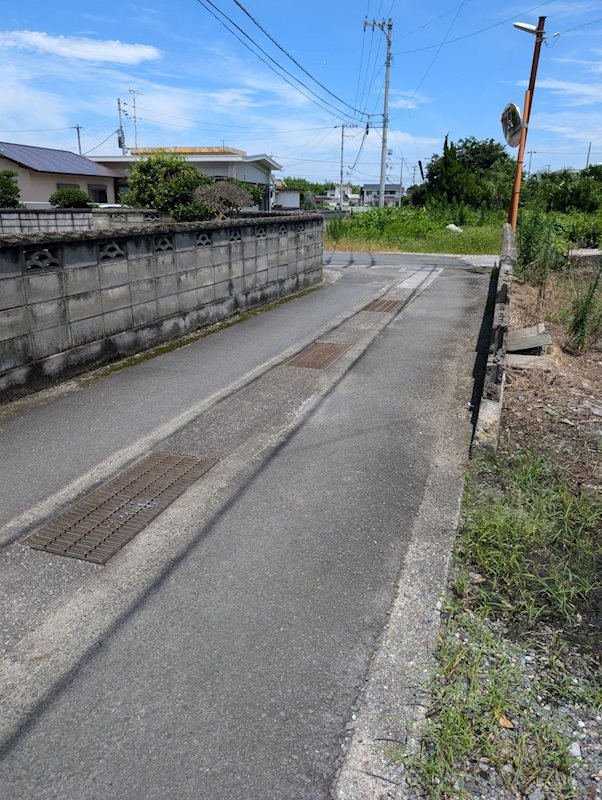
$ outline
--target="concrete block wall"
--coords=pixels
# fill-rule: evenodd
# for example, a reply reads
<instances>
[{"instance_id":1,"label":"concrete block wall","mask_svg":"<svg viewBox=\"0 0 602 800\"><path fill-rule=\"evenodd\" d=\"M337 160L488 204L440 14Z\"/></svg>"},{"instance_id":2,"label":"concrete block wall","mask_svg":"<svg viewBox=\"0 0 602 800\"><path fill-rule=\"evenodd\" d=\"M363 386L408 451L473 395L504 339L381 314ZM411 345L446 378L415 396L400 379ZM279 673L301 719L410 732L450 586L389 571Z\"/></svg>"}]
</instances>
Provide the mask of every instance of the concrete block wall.
<instances>
[{"instance_id":1,"label":"concrete block wall","mask_svg":"<svg viewBox=\"0 0 602 800\"><path fill-rule=\"evenodd\" d=\"M31 387L45 385L114 358L136 352L226 318L243 309L265 303L322 281L322 219L317 215L305 214L281 218L248 218L222 223L186 223L117 230L0 235L0 399L6 399Z\"/></svg>"},{"instance_id":2,"label":"concrete block wall","mask_svg":"<svg viewBox=\"0 0 602 800\"><path fill-rule=\"evenodd\" d=\"M42 231L57 231L62 232L69 231L88 230L96 228L135 226L143 224L162 222L166 223L170 221L169 217L156 211L147 209L130 209L126 208L106 209L45 209L41 210L31 209L0 209L0 235L5 234L37 232Z\"/></svg>"}]
</instances>

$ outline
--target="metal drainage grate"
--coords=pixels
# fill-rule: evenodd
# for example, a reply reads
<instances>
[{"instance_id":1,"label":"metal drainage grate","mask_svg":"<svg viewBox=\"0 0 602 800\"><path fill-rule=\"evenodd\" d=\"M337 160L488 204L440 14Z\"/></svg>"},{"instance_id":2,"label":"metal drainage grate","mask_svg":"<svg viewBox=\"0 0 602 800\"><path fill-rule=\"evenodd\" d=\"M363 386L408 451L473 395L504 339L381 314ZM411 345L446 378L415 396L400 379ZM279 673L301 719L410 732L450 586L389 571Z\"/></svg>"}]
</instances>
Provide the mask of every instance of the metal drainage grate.
<instances>
[{"instance_id":1,"label":"metal drainage grate","mask_svg":"<svg viewBox=\"0 0 602 800\"><path fill-rule=\"evenodd\" d=\"M307 348L287 362L287 366L309 368L322 370L327 368L338 359L339 356L351 346L347 344L339 344L323 342L315 342Z\"/></svg>"},{"instance_id":2,"label":"metal drainage grate","mask_svg":"<svg viewBox=\"0 0 602 800\"><path fill-rule=\"evenodd\" d=\"M24 543L33 548L51 553L80 559L97 564L104 564L119 550L171 504L180 495L215 464L215 460L160 453L152 453L114 479L104 485L26 539Z\"/></svg>"},{"instance_id":3,"label":"metal drainage grate","mask_svg":"<svg viewBox=\"0 0 602 800\"><path fill-rule=\"evenodd\" d=\"M402 301L398 300L384 299L377 299L367 305L364 310L375 312L395 312L402 305Z\"/></svg>"}]
</instances>

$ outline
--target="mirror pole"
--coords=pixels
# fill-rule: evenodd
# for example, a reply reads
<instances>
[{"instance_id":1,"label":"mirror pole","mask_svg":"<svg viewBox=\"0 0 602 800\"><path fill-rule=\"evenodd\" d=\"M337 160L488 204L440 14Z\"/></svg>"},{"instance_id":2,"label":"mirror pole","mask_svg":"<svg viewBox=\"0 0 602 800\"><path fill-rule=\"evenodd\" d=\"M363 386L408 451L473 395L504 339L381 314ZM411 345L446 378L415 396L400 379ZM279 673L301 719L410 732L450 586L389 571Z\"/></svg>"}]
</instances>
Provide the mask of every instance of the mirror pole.
<instances>
[{"instance_id":1,"label":"mirror pole","mask_svg":"<svg viewBox=\"0 0 602 800\"><path fill-rule=\"evenodd\" d=\"M516 230L522 174L522 169L530 116L542 43L545 35L545 26L546 16L541 16L536 31L536 39L529 83L525 96L525 102L522 128L517 161L513 191L509 211L508 220L514 232Z\"/></svg>"}]
</instances>

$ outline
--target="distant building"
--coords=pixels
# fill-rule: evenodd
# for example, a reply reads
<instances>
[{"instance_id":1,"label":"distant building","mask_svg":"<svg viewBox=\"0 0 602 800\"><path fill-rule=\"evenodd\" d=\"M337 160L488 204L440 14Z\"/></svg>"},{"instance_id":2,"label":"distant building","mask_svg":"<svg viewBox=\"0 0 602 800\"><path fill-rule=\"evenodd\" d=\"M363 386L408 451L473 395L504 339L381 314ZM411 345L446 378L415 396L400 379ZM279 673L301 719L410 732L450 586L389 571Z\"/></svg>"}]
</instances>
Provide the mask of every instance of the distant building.
<instances>
[{"instance_id":1,"label":"distant building","mask_svg":"<svg viewBox=\"0 0 602 800\"><path fill-rule=\"evenodd\" d=\"M269 210L274 203L273 171L280 170L280 165L267 154L248 155L243 151L232 148L208 147L164 147L160 148L132 148L128 156L93 156L92 159L98 164L110 169L119 169L126 176L121 185L121 191L127 191L127 175L132 165L143 158L156 153L173 154L180 156L192 164L202 173L216 179L235 179L244 183L258 184L265 187L263 210Z\"/></svg>"},{"instance_id":2,"label":"distant building","mask_svg":"<svg viewBox=\"0 0 602 800\"><path fill-rule=\"evenodd\" d=\"M301 192L298 190L288 189L286 183L281 180L274 181L274 195L273 210L299 210L301 206Z\"/></svg>"},{"instance_id":3,"label":"distant building","mask_svg":"<svg viewBox=\"0 0 602 800\"><path fill-rule=\"evenodd\" d=\"M123 174L70 151L11 143L0 142L0 168L16 171L22 204L32 208L50 208L49 197L60 188L75 188L86 192L94 203L115 203L116 195L116 182Z\"/></svg>"},{"instance_id":4,"label":"distant building","mask_svg":"<svg viewBox=\"0 0 602 800\"><path fill-rule=\"evenodd\" d=\"M361 190L362 205L369 206L379 206L380 184L364 184ZM400 198L405 195L405 189L396 184L385 184L385 190L384 205L388 207L391 206L398 206Z\"/></svg>"},{"instance_id":5,"label":"distant building","mask_svg":"<svg viewBox=\"0 0 602 800\"><path fill-rule=\"evenodd\" d=\"M341 184L335 184L333 188L327 190L325 195L322 195L316 198L319 202L325 203L332 208L338 208L341 203ZM351 183L347 183L342 185L343 194L342 202L343 208L347 208L359 205L361 199L360 194L354 193L353 188Z\"/></svg>"}]
</instances>

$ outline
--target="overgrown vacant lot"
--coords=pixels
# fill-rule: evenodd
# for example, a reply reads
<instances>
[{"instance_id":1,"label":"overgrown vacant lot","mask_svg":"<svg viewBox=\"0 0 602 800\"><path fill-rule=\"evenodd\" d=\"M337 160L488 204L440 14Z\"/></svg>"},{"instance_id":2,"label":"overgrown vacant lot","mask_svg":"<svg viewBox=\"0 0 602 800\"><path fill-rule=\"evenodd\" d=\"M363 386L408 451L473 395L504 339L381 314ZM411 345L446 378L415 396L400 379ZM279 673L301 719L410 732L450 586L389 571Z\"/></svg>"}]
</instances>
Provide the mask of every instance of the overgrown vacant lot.
<instances>
[{"instance_id":1,"label":"overgrown vacant lot","mask_svg":"<svg viewBox=\"0 0 602 800\"><path fill-rule=\"evenodd\" d=\"M476 211L460 206L433 206L426 209L407 206L400 208L392 208L355 213L344 219L332 219L326 227L325 244L326 248L365 251L439 252L463 254L496 254L500 252L502 223L504 214L499 212ZM447 224L455 224L462 227L463 233L456 233L446 230Z\"/></svg>"},{"instance_id":2,"label":"overgrown vacant lot","mask_svg":"<svg viewBox=\"0 0 602 800\"><path fill-rule=\"evenodd\" d=\"M470 208L461 204L430 204L424 207L405 205L400 208L373 209L369 211L355 212L345 218L333 218L326 224L325 243L326 248L362 251L390 251L465 254L500 254L502 225L506 220L506 211ZM538 253L542 247L548 249L547 258L558 265L565 261L570 247L602 247L602 211L595 214L528 211L520 212L519 238L522 230L527 240L526 249L533 246ZM446 230L447 224L453 224L462 229L462 234Z\"/></svg>"},{"instance_id":3,"label":"overgrown vacant lot","mask_svg":"<svg viewBox=\"0 0 602 800\"><path fill-rule=\"evenodd\" d=\"M391 750L389 756L403 768L406 797L550 800L595 800L602 796L602 686L600 668L602 630L602 345L596 323L597 304L602 302L596 291L583 350L572 348L570 329L585 291L594 284L596 268L565 266L561 272L551 271L537 287L518 281L512 294L513 326L518 327L545 320L554 340L549 354L550 372L509 370L500 447L496 461L474 463L468 473L453 573L432 680L430 704L418 754Z\"/></svg>"}]
</instances>

